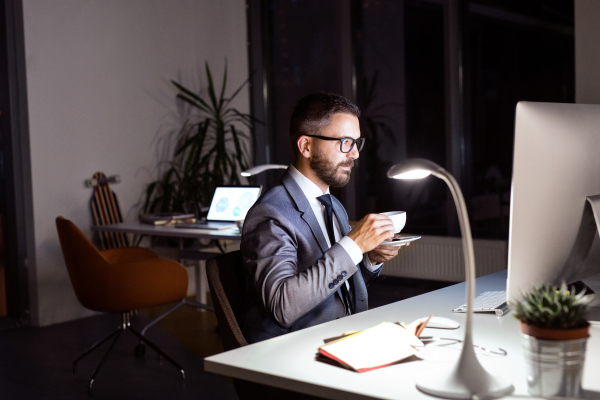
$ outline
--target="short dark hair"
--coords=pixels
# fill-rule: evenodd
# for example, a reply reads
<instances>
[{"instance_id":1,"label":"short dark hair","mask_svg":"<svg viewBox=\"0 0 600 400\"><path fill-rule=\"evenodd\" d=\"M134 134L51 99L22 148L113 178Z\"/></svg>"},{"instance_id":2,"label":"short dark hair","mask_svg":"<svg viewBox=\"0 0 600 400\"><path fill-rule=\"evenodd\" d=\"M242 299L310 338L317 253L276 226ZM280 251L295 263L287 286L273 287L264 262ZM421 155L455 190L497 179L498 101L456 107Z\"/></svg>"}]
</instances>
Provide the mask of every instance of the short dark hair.
<instances>
[{"instance_id":1,"label":"short dark hair","mask_svg":"<svg viewBox=\"0 0 600 400\"><path fill-rule=\"evenodd\" d=\"M294 107L290 122L290 138L292 147L295 155L299 153L297 142L298 138L303 135L320 135L322 129L330 123L330 119L334 114L343 113L354 115L358 118L360 114L359 108L344 97L338 94L320 91L307 95L299 100Z\"/></svg>"}]
</instances>

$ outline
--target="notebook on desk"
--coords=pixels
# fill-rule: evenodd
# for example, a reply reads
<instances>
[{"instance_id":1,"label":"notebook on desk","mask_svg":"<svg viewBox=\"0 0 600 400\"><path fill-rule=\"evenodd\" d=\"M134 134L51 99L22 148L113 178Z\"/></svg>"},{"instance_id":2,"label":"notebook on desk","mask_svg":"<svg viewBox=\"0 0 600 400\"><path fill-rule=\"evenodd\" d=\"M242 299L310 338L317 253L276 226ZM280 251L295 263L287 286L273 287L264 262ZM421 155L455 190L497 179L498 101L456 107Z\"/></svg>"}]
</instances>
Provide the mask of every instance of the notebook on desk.
<instances>
[{"instance_id":1,"label":"notebook on desk","mask_svg":"<svg viewBox=\"0 0 600 400\"><path fill-rule=\"evenodd\" d=\"M236 227L235 221L244 219L248 211L259 197L261 190L261 186L223 186L217 188L214 193L206 220L204 221L186 224L182 224L174 225L178 228L218 230L232 228Z\"/></svg>"}]
</instances>

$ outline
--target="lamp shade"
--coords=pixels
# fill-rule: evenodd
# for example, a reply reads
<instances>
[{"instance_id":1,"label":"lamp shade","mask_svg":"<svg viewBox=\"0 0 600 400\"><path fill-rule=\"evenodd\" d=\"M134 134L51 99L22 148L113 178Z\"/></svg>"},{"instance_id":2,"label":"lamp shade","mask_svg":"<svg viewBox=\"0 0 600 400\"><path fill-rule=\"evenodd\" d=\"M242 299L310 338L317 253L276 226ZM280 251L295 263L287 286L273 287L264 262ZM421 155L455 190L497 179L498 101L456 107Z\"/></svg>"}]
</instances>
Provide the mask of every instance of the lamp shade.
<instances>
[{"instance_id":1,"label":"lamp shade","mask_svg":"<svg viewBox=\"0 0 600 400\"><path fill-rule=\"evenodd\" d=\"M242 176L247 177L259 174L267 170L274 169L287 169L288 167L287 165L271 164L262 164L264 165L260 165L252 167L242 172L241 173Z\"/></svg>"},{"instance_id":2,"label":"lamp shade","mask_svg":"<svg viewBox=\"0 0 600 400\"><path fill-rule=\"evenodd\" d=\"M399 179L420 179L432 174L435 176L440 177L439 175L444 169L437 164L429 160L420 158L416 158L403 161L391 167L387 174L388 178Z\"/></svg>"}]
</instances>

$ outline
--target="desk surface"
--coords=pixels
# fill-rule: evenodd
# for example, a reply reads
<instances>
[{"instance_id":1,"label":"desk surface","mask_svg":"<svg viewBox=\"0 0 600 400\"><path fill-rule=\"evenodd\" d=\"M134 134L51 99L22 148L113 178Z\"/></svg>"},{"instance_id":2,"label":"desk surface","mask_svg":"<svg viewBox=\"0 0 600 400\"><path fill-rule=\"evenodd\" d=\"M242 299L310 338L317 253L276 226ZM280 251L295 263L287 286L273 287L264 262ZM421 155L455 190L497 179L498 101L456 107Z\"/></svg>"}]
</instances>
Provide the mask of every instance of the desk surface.
<instances>
[{"instance_id":1,"label":"desk surface","mask_svg":"<svg viewBox=\"0 0 600 400\"><path fill-rule=\"evenodd\" d=\"M216 230L199 229L177 228L172 225L152 225L139 222L125 222L116 224L100 226L92 226L92 231L104 231L128 233L158 236L176 237L183 238L205 238L221 240L241 240L241 235L237 227L228 229Z\"/></svg>"},{"instance_id":2,"label":"desk surface","mask_svg":"<svg viewBox=\"0 0 600 400\"><path fill-rule=\"evenodd\" d=\"M204 363L206 371L334 399L404 399L433 398L416 390L415 383L419 377L453 366L460 350L459 346L454 346L421 351L422 361L407 362L360 374L316 361L314 357L318 347L323 344L322 339L335 336L348 331L366 329L385 321L409 323L416 319L431 315L451 318L462 324L458 330L425 329L423 335L463 339L465 315L452 313L452 309L465 303L465 282L456 285L299 331L269 340L206 358ZM522 398L527 392L519 322L509 313L500 319L493 314L474 314L474 343L490 349L504 348L508 354L504 357L482 355L478 352L480 362L490 373L509 377L515 389L513 395L506 398ZM584 389L595 391L600 398L600 328L594 326L590 331L583 381ZM505 290L506 280L506 270L476 279L476 294L493 290Z\"/></svg>"}]
</instances>

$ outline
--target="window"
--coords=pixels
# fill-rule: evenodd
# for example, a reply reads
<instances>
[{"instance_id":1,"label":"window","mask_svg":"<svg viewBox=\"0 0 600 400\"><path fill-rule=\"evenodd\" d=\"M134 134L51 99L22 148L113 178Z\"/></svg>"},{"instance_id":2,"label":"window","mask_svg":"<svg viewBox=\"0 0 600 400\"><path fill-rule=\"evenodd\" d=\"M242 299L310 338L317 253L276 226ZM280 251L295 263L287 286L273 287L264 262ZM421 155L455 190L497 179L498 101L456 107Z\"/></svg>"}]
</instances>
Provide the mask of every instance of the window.
<instances>
[{"instance_id":1,"label":"window","mask_svg":"<svg viewBox=\"0 0 600 400\"><path fill-rule=\"evenodd\" d=\"M507 239L515 106L519 100L565 102L574 102L574 12L572 0L464 0L453 2L437 0L351 0L323 1L265 0L261 2L249 2L251 56L260 53L260 62L252 61L251 70L261 70L252 86L254 102L265 99L268 112L255 116L266 121L269 133L256 141L256 149L269 149L256 162L290 163L292 159L287 133L291 109L298 98L316 90L336 91L355 101L362 108L361 133L367 140L354 172L354 186L342 192L342 201L346 206L350 203L357 219L368 213L401 210L407 211L408 218L405 231L418 234L459 235L455 209L443 182L431 178L417 182L393 182L385 176L390 166L406 158L419 157L430 159L449 170L459 181L467 201L474 237ZM461 120L452 126L452 118Z\"/></svg>"}]
</instances>

